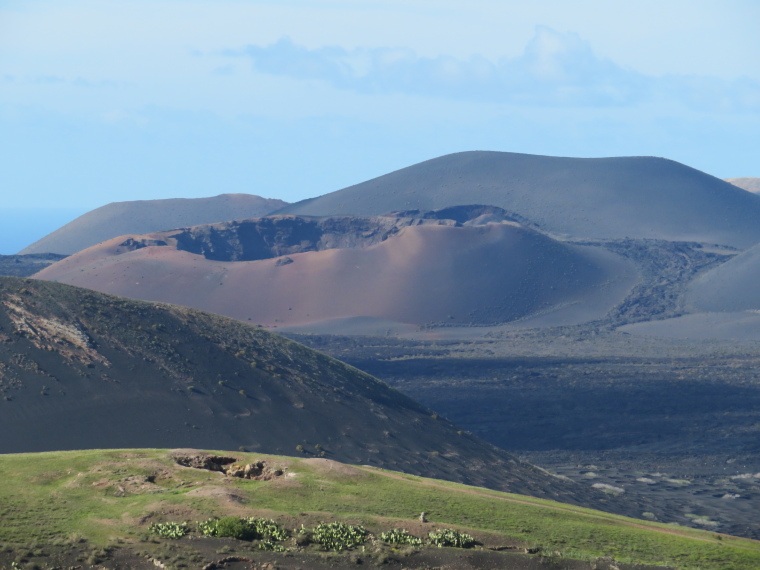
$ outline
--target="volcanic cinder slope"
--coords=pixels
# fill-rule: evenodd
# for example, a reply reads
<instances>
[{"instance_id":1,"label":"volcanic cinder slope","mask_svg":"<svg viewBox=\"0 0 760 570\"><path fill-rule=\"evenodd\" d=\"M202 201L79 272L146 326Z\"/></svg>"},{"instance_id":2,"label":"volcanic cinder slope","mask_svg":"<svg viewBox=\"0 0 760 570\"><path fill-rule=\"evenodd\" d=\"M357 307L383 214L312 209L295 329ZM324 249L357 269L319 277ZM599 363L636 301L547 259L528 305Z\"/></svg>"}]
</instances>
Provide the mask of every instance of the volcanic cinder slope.
<instances>
[{"instance_id":1,"label":"volcanic cinder slope","mask_svg":"<svg viewBox=\"0 0 760 570\"><path fill-rule=\"evenodd\" d=\"M760 310L760 258L760 244L743 252L732 259L697 278L690 286L686 297L689 304L698 311L710 311L725 312L751 310Z\"/></svg>"},{"instance_id":2,"label":"volcanic cinder slope","mask_svg":"<svg viewBox=\"0 0 760 570\"><path fill-rule=\"evenodd\" d=\"M685 307L690 314L655 322L634 324L623 327L624 331L644 335L651 335L675 338L710 339L760 340L760 289L757 285L760 281L760 244L746 250L725 262L695 278L688 286L684 295Z\"/></svg>"},{"instance_id":3,"label":"volcanic cinder slope","mask_svg":"<svg viewBox=\"0 0 760 570\"><path fill-rule=\"evenodd\" d=\"M111 203L88 212L23 249L19 254L52 253L69 255L113 237L125 234L138 234L200 224L263 216L286 205L285 201L244 194L223 194L216 197L188 199L171 199L128 201Z\"/></svg>"},{"instance_id":4,"label":"volcanic cinder slope","mask_svg":"<svg viewBox=\"0 0 760 570\"><path fill-rule=\"evenodd\" d=\"M674 161L654 157L584 158L553 157L512 153L476 151L452 154L429 160L323 196L292 204L274 213L284 213L321 216L339 214L374 215L393 210L412 209L432 210L468 203L490 204L513 211L536 223L543 231L578 238L598 239L631 237L716 243L742 248L760 242L760 198L724 181Z\"/></svg>"},{"instance_id":5,"label":"volcanic cinder slope","mask_svg":"<svg viewBox=\"0 0 760 570\"><path fill-rule=\"evenodd\" d=\"M554 477L466 433L380 381L345 364L289 340L233 320L186 308L133 301L56 283L5 277L0 281L0 453L71 449L126 447L190 447L252 450L265 453L318 454L333 458L510 491L548 497L636 514L638 506L610 499L592 489Z\"/></svg>"},{"instance_id":6,"label":"volcanic cinder slope","mask_svg":"<svg viewBox=\"0 0 760 570\"><path fill-rule=\"evenodd\" d=\"M511 216L500 208L471 206L436 213L404 212L386 216L318 218L283 216L197 227L140 236L122 236L87 249L39 272L36 277L145 300L170 302L195 307L270 327L367 317L384 323L469 325L505 323L540 313L557 325L599 318L626 295L638 278L635 269L622 258L600 249L565 244L510 220Z\"/></svg>"},{"instance_id":7,"label":"volcanic cinder slope","mask_svg":"<svg viewBox=\"0 0 760 570\"><path fill-rule=\"evenodd\" d=\"M735 178L726 179L726 181L732 184L750 192L756 193L760 193L760 178L756 177L741 177Z\"/></svg>"}]
</instances>

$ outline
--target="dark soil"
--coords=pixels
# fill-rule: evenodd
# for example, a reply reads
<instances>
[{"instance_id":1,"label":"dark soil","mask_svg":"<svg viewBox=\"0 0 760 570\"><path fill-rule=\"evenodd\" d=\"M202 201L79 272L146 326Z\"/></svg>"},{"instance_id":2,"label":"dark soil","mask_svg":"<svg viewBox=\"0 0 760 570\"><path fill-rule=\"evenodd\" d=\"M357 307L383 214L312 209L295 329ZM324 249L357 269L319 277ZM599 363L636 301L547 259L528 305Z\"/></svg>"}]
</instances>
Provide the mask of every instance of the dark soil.
<instances>
[{"instance_id":1,"label":"dark soil","mask_svg":"<svg viewBox=\"0 0 760 570\"><path fill-rule=\"evenodd\" d=\"M0 567L9 568L14 563L21 569L81 569L144 570L160 568L173 569L187 568L209 570L233 569L246 570L309 570L346 569L360 567L397 569L455 570L668 570L664 567L636 566L616 562L610 557L587 562L561 558L558 554L522 553L509 550L480 548L472 549L438 548L398 548L382 547L371 552L358 549L338 553L320 551L309 548L282 553L262 552L249 543L228 539L194 537L177 540L153 540L131 544L123 543L100 549L83 541L60 545L5 546L0 549Z\"/></svg>"}]
</instances>

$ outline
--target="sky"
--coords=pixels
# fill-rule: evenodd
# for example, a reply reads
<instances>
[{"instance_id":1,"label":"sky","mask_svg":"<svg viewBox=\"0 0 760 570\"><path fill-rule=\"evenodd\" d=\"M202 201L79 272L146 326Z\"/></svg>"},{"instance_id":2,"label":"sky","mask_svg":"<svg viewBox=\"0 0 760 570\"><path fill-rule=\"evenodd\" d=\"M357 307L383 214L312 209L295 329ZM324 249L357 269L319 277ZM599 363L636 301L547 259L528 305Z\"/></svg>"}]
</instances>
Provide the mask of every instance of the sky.
<instances>
[{"instance_id":1,"label":"sky","mask_svg":"<svg viewBox=\"0 0 760 570\"><path fill-rule=\"evenodd\" d=\"M202 196L241 192L293 201L320 195L425 160L457 151L490 150L577 157L648 155L668 157L719 177L760 176L760 34L760 3L755 0L540 0L530 3L507 0L2 0L0 8L0 254L13 253L84 212L113 201Z\"/></svg>"}]
</instances>

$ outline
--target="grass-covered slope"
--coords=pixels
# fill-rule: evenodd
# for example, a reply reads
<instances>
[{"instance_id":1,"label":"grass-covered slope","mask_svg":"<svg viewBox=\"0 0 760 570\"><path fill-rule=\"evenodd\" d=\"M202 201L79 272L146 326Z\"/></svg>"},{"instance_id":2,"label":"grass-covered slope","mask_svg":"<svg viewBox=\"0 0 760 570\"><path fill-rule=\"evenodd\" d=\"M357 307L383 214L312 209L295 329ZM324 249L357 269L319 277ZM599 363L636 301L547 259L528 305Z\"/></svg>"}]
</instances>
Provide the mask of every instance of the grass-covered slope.
<instances>
[{"instance_id":1,"label":"grass-covered slope","mask_svg":"<svg viewBox=\"0 0 760 570\"><path fill-rule=\"evenodd\" d=\"M279 568L339 568L360 563L395 568L625 568L661 566L684 569L754 569L760 566L760 542L711 533L636 520L553 502L427 479L369 467L354 467L323 459L302 459L233 452L222 453L242 464L260 462L282 474L265 481L233 478L220 473L176 464L177 452L144 449L0 455L0 544L0 564L10 567L14 560L19 567L60 565L78 556L83 566L145 568L159 566L169 568L224 568L226 563L204 566L224 558L231 564L247 557L250 565L267 561ZM277 553L261 551L262 540L245 541L203 537L196 522L224 516L268 518L290 532L290 537L269 543L290 552ZM383 544L379 535L393 528L402 528L423 539L436 529L450 528L472 535L478 544L469 551ZM312 531L321 521L363 525L372 536L361 544L339 554L324 553ZM149 530L153 523L187 523L188 535L178 539L162 538ZM427 522L419 522L420 513L425 511ZM184 457L196 452L181 450Z\"/></svg>"},{"instance_id":2,"label":"grass-covered slope","mask_svg":"<svg viewBox=\"0 0 760 570\"><path fill-rule=\"evenodd\" d=\"M729 183L674 161L653 157L580 158L542 156L514 153L476 151L445 155L315 198L289 205L277 212L304 215L326 215L345 214L372 215L394 210L415 208L429 210L464 204L487 204L507 209L535 222L544 231L582 238L645 238L716 243L743 248L760 242L760 198Z\"/></svg>"},{"instance_id":3,"label":"grass-covered slope","mask_svg":"<svg viewBox=\"0 0 760 570\"><path fill-rule=\"evenodd\" d=\"M181 307L128 300L60 284L6 277L0 279L0 453L122 447L207 447L319 456L573 502L637 514L636 505L609 498L589 488L554 477L469 434L371 376L334 359L279 336L220 316Z\"/></svg>"}]
</instances>

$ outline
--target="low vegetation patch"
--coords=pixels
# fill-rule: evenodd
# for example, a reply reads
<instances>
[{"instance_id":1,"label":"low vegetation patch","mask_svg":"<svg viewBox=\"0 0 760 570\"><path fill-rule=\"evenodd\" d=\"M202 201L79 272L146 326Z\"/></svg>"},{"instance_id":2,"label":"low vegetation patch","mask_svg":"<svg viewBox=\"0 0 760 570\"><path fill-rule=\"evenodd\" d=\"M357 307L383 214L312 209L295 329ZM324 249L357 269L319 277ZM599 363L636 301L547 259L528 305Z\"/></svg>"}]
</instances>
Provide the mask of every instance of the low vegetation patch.
<instances>
[{"instance_id":1,"label":"low vegetation patch","mask_svg":"<svg viewBox=\"0 0 760 570\"><path fill-rule=\"evenodd\" d=\"M380 539L385 543L399 545L421 546L424 544L422 539L413 535L406 529L395 528L385 532L380 535Z\"/></svg>"},{"instance_id":2,"label":"low vegetation patch","mask_svg":"<svg viewBox=\"0 0 760 570\"><path fill-rule=\"evenodd\" d=\"M446 547L469 548L475 545L475 540L471 535L462 533L456 530L447 528L448 529L440 529L435 531L431 531L428 536L430 543L438 547Z\"/></svg>"},{"instance_id":3,"label":"low vegetation patch","mask_svg":"<svg viewBox=\"0 0 760 570\"><path fill-rule=\"evenodd\" d=\"M189 533L189 529L186 523L166 522L168 523L152 523L149 528L150 532L158 535L164 538L178 539Z\"/></svg>"},{"instance_id":4,"label":"low vegetation patch","mask_svg":"<svg viewBox=\"0 0 760 570\"><path fill-rule=\"evenodd\" d=\"M279 524L270 519L253 517L245 518L228 516L219 518L213 518L197 523L198 530L205 536L234 538L240 540L250 540L261 539L279 541L286 540L290 536L287 530L283 529Z\"/></svg>"},{"instance_id":5,"label":"low vegetation patch","mask_svg":"<svg viewBox=\"0 0 760 570\"><path fill-rule=\"evenodd\" d=\"M369 533L363 526L357 525L353 525L337 522L331 523L319 523L312 533L312 541L320 545L328 550L340 551L347 550L364 543L369 538Z\"/></svg>"},{"instance_id":6,"label":"low vegetation patch","mask_svg":"<svg viewBox=\"0 0 760 570\"><path fill-rule=\"evenodd\" d=\"M254 517L250 517L244 520L255 530L256 538L271 541L282 541L286 540L290 537L290 533L280 525L271 519L258 518Z\"/></svg>"}]
</instances>

